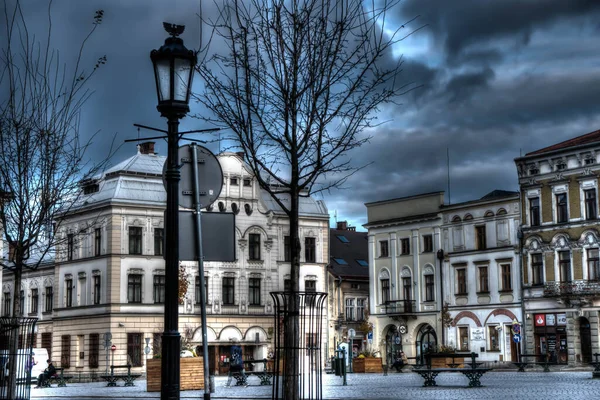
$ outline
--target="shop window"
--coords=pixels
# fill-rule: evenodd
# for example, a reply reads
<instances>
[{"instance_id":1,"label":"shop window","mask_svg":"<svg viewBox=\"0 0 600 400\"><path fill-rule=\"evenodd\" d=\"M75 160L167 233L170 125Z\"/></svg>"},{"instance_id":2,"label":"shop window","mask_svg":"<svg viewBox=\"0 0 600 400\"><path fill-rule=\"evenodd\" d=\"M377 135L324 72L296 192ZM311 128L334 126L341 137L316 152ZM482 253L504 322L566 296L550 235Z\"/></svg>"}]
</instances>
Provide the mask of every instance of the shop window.
<instances>
[{"instance_id":1,"label":"shop window","mask_svg":"<svg viewBox=\"0 0 600 400\"><path fill-rule=\"evenodd\" d=\"M490 351L500 351L499 332L499 326L488 326L489 348Z\"/></svg>"},{"instance_id":2,"label":"shop window","mask_svg":"<svg viewBox=\"0 0 600 400\"><path fill-rule=\"evenodd\" d=\"M469 329L468 327L460 327L458 328L459 338L459 347L461 351L469 351L468 328Z\"/></svg>"}]
</instances>

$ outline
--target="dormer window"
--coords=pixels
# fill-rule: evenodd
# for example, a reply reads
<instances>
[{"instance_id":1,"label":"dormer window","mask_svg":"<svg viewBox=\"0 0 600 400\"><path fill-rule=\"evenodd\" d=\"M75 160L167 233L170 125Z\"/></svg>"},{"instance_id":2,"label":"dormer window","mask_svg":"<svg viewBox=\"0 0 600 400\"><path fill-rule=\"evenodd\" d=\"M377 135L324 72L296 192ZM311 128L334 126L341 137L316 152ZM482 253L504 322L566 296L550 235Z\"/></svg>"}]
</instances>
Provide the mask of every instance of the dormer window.
<instances>
[{"instance_id":1,"label":"dormer window","mask_svg":"<svg viewBox=\"0 0 600 400\"><path fill-rule=\"evenodd\" d=\"M559 162L556 166L556 170L559 171L565 170L566 168L566 163L562 162Z\"/></svg>"},{"instance_id":2,"label":"dormer window","mask_svg":"<svg viewBox=\"0 0 600 400\"><path fill-rule=\"evenodd\" d=\"M529 169L529 175L535 175L539 174L539 169L534 167Z\"/></svg>"},{"instance_id":3,"label":"dormer window","mask_svg":"<svg viewBox=\"0 0 600 400\"><path fill-rule=\"evenodd\" d=\"M593 158L589 157L587 158L585 158L584 163L586 165L594 164L595 162L595 160Z\"/></svg>"}]
</instances>

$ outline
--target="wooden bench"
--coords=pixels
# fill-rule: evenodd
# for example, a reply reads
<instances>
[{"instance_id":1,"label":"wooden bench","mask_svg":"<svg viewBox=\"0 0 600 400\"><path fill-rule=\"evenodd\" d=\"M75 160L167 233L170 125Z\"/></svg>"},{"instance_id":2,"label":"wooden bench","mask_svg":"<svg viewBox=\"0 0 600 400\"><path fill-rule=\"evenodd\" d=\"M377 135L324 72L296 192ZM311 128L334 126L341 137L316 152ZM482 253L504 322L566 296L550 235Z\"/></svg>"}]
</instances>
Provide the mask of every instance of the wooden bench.
<instances>
[{"instance_id":1,"label":"wooden bench","mask_svg":"<svg viewBox=\"0 0 600 400\"><path fill-rule=\"evenodd\" d=\"M236 380L236 386L248 386L248 382L247 380L249 376L257 376L260 380L260 385L272 385L272 372L267 370L267 358L262 360L251 360L243 361L241 365L230 365L230 369L229 369L227 386L230 386L232 378ZM254 371L253 368L255 364L262 364L263 368L262 371Z\"/></svg>"},{"instance_id":2,"label":"wooden bench","mask_svg":"<svg viewBox=\"0 0 600 400\"><path fill-rule=\"evenodd\" d=\"M459 369L458 366L447 368L431 368L430 362L420 368L413 368L413 372L419 374L424 380L423 387L437 386L435 379L440 373L451 372L461 373L468 378L469 382L468 387L481 387L480 379L484 374L493 369L489 368L480 368L476 360L478 354L474 353L470 353L471 363L462 363L469 365ZM465 353L457 356L458 357L464 357ZM454 362L450 364L458 364Z\"/></svg>"},{"instance_id":3,"label":"wooden bench","mask_svg":"<svg viewBox=\"0 0 600 400\"><path fill-rule=\"evenodd\" d=\"M557 363L553 362L550 362L549 358L545 355L539 354L521 354L519 357L519 362L514 362L512 363L518 367L518 372L525 372L525 368L530 365L539 365L543 367L543 372L550 372L549 366ZM540 359L541 358L544 360L540 362L534 360ZM532 359L535 361L527 361L527 359Z\"/></svg>"},{"instance_id":4,"label":"wooden bench","mask_svg":"<svg viewBox=\"0 0 600 400\"><path fill-rule=\"evenodd\" d=\"M56 383L58 387L67 387L67 381L74 377L70 375L64 375L64 368L55 368L56 372L51 376L47 377L44 381L42 387L46 387L48 388L52 387L52 382Z\"/></svg>"},{"instance_id":5,"label":"wooden bench","mask_svg":"<svg viewBox=\"0 0 600 400\"><path fill-rule=\"evenodd\" d=\"M135 379L139 378L142 374L131 374L131 365L120 365L116 366L112 365L110 367L111 371L110 375L101 375L101 378L107 381L107 387L114 387L118 386L117 383L118 380L121 379L125 382L123 386L135 386L134 383ZM116 369L127 369L127 374L115 374L114 371Z\"/></svg>"}]
</instances>

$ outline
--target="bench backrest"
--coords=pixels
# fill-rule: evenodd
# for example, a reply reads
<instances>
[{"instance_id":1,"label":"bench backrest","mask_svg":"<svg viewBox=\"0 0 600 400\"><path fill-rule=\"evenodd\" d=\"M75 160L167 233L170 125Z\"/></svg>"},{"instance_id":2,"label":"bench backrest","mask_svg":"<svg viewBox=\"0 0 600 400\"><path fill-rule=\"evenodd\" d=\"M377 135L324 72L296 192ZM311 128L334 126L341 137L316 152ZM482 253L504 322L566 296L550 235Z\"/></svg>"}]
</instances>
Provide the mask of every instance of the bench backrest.
<instances>
[{"instance_id":1,"label":"bench backrest","mask_svg":"<svg viewBox=\"0 0 600 400\"><path fill-rule=\"evenodd\" d=\"M111 370L111 375L115 374L114 373L114 369L120 369L127 368L127 372L129 376L131 372L131 365L124 365L116 366L112 365L110 366Z\"/></svg>"}]
</instances>

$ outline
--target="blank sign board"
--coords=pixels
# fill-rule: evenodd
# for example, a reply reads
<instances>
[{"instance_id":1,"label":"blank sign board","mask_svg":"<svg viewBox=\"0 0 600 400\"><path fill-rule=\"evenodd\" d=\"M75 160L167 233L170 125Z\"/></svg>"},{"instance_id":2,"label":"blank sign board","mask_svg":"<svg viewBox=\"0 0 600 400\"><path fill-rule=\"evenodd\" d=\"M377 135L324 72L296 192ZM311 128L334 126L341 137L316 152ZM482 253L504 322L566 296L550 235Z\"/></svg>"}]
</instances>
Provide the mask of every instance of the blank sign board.
<instances>
[{"instance_id":1,"label":"blank sign board","mask_svg":"<svg viewBox=\"0 0 600 400\"><path fill-rule=\"evenodd\" d=\"M235 249L235 215L232 213L224 213L208 212L201 214L201 226L203 255L204 261L213 261L232 262L236 260ZM197 261L197 255L195 245L196 238L195 227L195 220L196 216L190 211L183 211L179 210L179 259L182 261Z\"/></svg>"}]
</instances>

